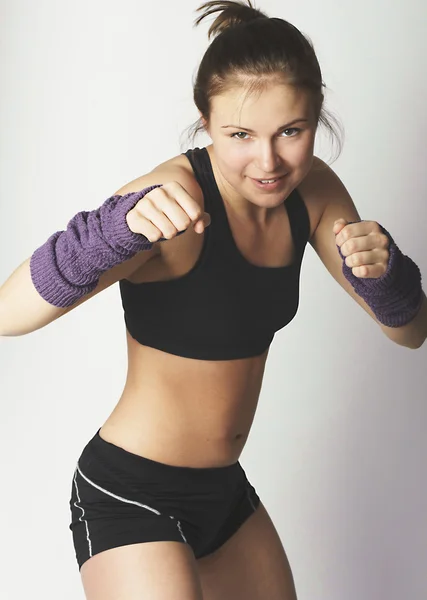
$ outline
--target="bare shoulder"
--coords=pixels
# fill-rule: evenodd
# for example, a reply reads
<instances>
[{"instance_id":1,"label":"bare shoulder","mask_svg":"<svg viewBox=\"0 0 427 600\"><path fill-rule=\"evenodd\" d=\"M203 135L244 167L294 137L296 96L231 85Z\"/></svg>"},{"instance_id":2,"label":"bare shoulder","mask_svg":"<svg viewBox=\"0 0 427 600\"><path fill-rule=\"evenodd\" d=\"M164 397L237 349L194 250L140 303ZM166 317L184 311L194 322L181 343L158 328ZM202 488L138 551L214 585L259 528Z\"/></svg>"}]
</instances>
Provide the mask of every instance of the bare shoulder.
<instances>
[{"instance_id":1,"label":"bare shoulder","mask_svg":"<svg viewBox=\"0 0 427 600\"><path fill-rule=\"evenodd\" d=\"M320 158L315 156L310 170L304 179L297 188L303 198L307 208L310 218L311 231L310 232L310 240L316 230L327 203L328 198L338 178L332 169Z\"/></svg>"},{"instance_id":2,"label":"bare shoulder","mask_svg":"<svg viewBox=\"0 0 427 600\"><path fill-rule=\"evenodd\" d=\"M190 164L185 156L176 156L158 165L151 171L129 182L116 191L113 195L123 195L140 190L155 184L164 184L173 181L177 182L203 206L203 195L201 189L196 180ZM131 258L119 264L105 272L100 276L98 284L94 290L63 311L68 312L120 280L129 279L136 273L142 270L151 260L160 256L160 243L154 243L151 249L139 252Z\"/></svg>"},{"instance_id":3,"label":"bare shoulder","mask_svg":"<svg viewBox=\"0 0 427 600\"><path fill-rule=\"evenodd\" d=\"M154 167L152 171L139 177L120 188L116 193L121 195L140 190L146 187L157 184L164 184L168 182L176 181L197 201L203 206L203 193L194 175L194 173L188 160L184 155L177 155Z\"/></svg>"},{"instance_id":4,"label":"bare shoulder","mask_svg":"<svg viewBox=\"0 0 427 600\"><path fill-rule=\"evenodd\" d=\"M172 181L178 182L199 204L203 209L204 203L203 192L195 177L194 172L187 158L183 155L179 155L171 158L153 168L150 172L139 177L131 181L115 192L115 194L124 195L128 193L135 192L155 184L165 184ZM124 279L129 277L137 272L148 262L152 259L160 255L160 249L170 244L173 240L166 242L160 242L154 243L151 249L140 252L129 261L117 267L119 272L114 275Z\"/></svg>"}]
</instances>

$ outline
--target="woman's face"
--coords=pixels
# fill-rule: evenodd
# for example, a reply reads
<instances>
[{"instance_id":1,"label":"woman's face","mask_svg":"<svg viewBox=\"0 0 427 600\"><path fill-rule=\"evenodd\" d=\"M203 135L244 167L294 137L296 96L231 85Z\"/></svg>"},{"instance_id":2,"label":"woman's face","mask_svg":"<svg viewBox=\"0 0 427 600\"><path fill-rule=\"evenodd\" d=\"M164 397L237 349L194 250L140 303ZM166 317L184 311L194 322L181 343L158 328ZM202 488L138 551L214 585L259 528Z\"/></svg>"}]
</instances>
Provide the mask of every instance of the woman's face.
<instances>
[{"instance_id":1,"label":"woman's face","mask_svg":"<svg viewBox=\"0 0 427 600\"><path fill-rule=\"evenodd\" d=\"M215 162L228 197L237 200L247 200L260 207L267 208L278 206L299 184L307 174L312 164L315 138L317 124L314 117L309 93L297 90L290 85L277 84L268 86L261 94L256 94L244 100L245 89L238 89L213 98L210 123L205 127L212 140ZM258 186L252 179L270 179L283 176L275 190Z\"/></svg>"}]
</instances>

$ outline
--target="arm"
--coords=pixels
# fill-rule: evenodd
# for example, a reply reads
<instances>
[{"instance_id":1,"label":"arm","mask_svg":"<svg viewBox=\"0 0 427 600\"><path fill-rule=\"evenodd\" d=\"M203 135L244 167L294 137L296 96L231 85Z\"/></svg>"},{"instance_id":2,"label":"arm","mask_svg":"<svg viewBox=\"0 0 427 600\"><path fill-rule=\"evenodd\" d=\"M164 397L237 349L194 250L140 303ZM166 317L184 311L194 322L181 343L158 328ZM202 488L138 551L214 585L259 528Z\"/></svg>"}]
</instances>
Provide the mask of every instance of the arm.
<instances>
[{"instance_id":1,"label":"arm","mask_svg":"<svg viewBox=\"0 0 427 600\"><path fill-rule=\"evenodd\" d=\"M349 295L361 306L380 327L387 337L399 345L414 349L419 348L424 342L427 336L427 300L424 292L420 309L416 316L408 323L400 327L389 327L379 322L375 315L363 298L357 294L343 273L343 261L338 251L333 230L334 224L337 219L343 218L350 222L360 221L360 216L347 190L339 178L330 167L317 158L317 169L313 169L309 174L301 187L302 194L309 194L314 201L321 204L323 208L319 222L310 241L312 246L327 269L334 278Z\"/></svg>"},{"instance_id":2,"label":"arm","mask_svg":"<svg viewBox=\"0 0 427 600\"><path fill-rule=\"evenodd\" d=\"M43 299L34 286L30 272L30 258L26 259L11 275L0 288L0 337L21 336L40 329L64 315L118 281L128 277L141 266L150 260L156 252L155 248L139 253L127 261L116 266L102 274L95 289L78 300L69 307L62 308L54 306Z\"/></svg>"},{"instance_id":3,"label":"arm","mask_svg":"<svg viewBox=\"0 0 427 600\"><path fill-rule=\"evenodd\" d=\"M23 262L0 287L0 336L18 336L33 332L47 325L72 310L108 287L120 280L128 277L145 263L158 254L158 245L154 244L151 249L140 251L130 258L121 262L101 274L94 289L79 298L69 306L63 307L55 306L45 300L37 290L33 282L30 269L31 257ZM134 180L118 190L114 196L128 194L159 183L174 180L178 181L185 187L189 176L184 170L171 166L163 168L157 168L150 173Z\"/></svg>"}]
</instances>

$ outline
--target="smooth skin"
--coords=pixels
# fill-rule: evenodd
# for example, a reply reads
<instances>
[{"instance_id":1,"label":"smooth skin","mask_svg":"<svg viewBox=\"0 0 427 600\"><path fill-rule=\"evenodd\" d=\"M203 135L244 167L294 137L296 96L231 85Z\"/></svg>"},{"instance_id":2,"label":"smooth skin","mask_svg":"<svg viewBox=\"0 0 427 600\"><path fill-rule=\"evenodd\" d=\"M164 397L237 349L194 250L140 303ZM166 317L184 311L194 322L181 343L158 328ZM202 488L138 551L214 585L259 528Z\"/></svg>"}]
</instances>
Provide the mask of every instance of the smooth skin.
<instances>
[{"instance_id":1,"label":"smooth skin","mask_svg":"<svg viewBox=\"0 0 427 600\"><path fill-rule=\"evenodd\" d=\"M204 557L198 561L198 569L201 580L204 600L261 600L262 598L272 600L297 600L294 580L288 559L277 531L262 502L257 510L242 526L230 540L212 556Z\"/></svg>"},{"instance_id":2,"label":"smooth skin","mask_svg":"<svg viewBox=\"0 0 427 600\"><path fill-rule=\"evenodd\" d=\"M175 542L151 542L147 543L127 545L105 551L94 556L81 566L81 575L84 589L87 600L205 600L203 595L195 558L191 548L183 543Z\"/></svg>"},{"instance_id":3,"label":"smooth skin","mask_svg":"<svg viewBox=\"0 0 427 600\"><path fill-rule=\"evenodd\" d=\"M288 559L277 531L262 502L257 510L221 548L211 555L196 560L189 546L178 542L155 542L123 546L106 551L96 555L83 564L81 574L85 592L88 600L166 600L262 600L297 600L293 576Z\"/></svg>"}]
</instances>

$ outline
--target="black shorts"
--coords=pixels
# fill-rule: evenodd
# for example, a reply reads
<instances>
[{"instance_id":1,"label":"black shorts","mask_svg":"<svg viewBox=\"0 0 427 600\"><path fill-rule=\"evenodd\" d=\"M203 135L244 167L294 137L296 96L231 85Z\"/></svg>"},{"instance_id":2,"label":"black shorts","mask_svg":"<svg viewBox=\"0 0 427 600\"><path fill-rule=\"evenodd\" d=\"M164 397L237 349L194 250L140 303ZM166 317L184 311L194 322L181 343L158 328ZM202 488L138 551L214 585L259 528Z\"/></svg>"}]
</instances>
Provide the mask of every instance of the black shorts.
<instances>
[{"instance_id":1,"label":"black shorts","mask_svg":"<svg viewBox=\"0 0 427 600\"><path fill-rule=\"evenodd\" d=\"M204 468L182 467L164 464L129 452L102 439L98 431L84 449L78 461L73 478L70 503L71 515L70 525L79 569L88 558L105 550L125 545L154 541L176 541L190 545L197 559L212 553L228 540L258 507L260 500L255 490L249 482L239 462L223 467Z\"/></svg>"}]
</instances>

